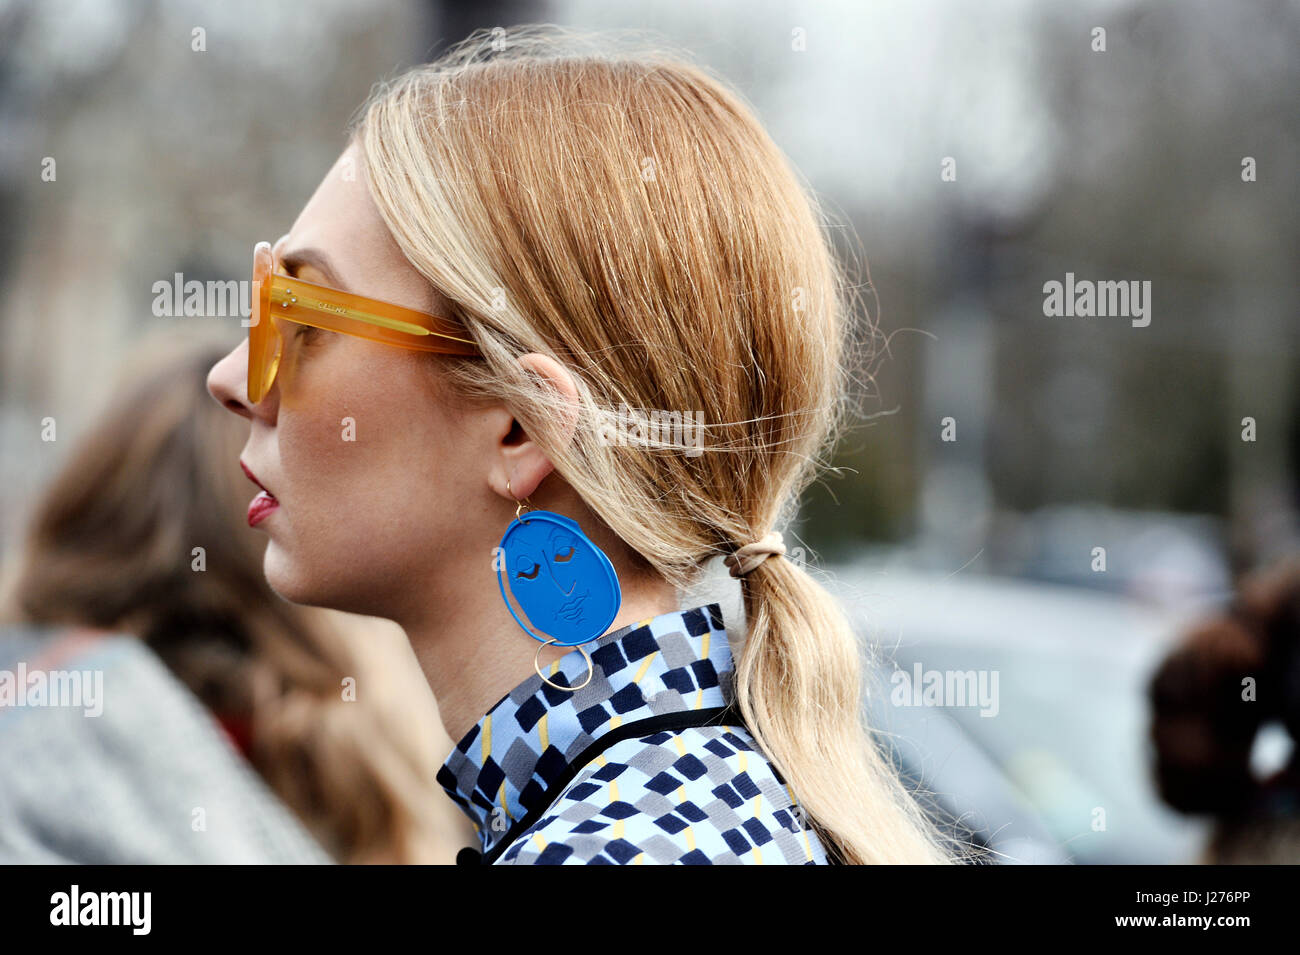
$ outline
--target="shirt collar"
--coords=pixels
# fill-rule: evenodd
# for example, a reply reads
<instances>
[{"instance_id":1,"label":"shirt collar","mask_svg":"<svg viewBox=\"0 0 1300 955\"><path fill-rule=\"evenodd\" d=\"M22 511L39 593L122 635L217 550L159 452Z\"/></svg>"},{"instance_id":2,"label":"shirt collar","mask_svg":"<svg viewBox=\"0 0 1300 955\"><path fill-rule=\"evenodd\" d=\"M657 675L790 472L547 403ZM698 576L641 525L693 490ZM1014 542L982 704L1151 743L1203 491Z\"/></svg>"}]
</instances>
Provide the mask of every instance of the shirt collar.
<instances>
[{"instance_id":1,"label":"shirt collar","mask_svg":"<svg viewBox=\"0 0 1300 955\"><path fill-rule=\"evenodd\" d=\"M568 764L598 738L631 722L670 713L724 706L731 699L732 656L719 604L715 603L653 617L610 632L585 647L593 662L591 682L577 691L555 690L535 674L506 695L459 741L437 774L438 783L472 820L485 853L491 851L514 823L541 804L551 783L567 770ZM578 684L586 677L587 665L576 649L557 660L546 677L558 684Z\"/></svg>"}]
</instances>

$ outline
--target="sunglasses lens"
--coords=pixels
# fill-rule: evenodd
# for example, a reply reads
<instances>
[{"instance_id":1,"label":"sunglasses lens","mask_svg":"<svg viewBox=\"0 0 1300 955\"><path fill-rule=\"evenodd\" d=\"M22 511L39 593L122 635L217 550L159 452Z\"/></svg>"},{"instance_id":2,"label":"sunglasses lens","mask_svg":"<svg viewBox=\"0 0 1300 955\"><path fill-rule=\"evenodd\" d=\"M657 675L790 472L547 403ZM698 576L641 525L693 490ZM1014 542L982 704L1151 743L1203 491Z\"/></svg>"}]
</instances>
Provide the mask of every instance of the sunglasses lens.
<instances>
[{"instance_id":1,"label":"sunglasses lens","mask_svg":"<svg viewBox=\"0 0 1300 955\"><path fill-rule=\"evenodd\" d=\"M255 246L250 309L248 385L249 401L255 404L261 401L273 383L280 358L281 339L271 314L270 300L273 260L271 246L265 242L260 242Z\"/></svg>"}]
</instances>

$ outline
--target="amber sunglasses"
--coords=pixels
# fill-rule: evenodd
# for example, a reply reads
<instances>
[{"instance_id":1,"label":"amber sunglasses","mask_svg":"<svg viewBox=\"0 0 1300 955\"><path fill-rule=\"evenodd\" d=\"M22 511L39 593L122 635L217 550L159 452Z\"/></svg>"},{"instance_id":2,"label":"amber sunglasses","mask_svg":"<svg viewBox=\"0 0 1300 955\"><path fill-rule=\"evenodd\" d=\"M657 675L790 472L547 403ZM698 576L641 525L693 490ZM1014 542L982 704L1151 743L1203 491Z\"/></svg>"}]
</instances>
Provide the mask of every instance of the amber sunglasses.
<instances>
[{"instance_id":1,"label":"amber sunglasses","mask_svg":"<svg viewBox=\"0 0 1300 955\"><path fill-rule=\"evenodd\" d=\"M281 320L341 333L409 349L453 355L478 355L478 347L458 324L446 318L297 279L276 270L272 247L267 241L255 244L249 334L248 401L259 404L273 385L283 351Z\"/></svg>"}]
</instances>

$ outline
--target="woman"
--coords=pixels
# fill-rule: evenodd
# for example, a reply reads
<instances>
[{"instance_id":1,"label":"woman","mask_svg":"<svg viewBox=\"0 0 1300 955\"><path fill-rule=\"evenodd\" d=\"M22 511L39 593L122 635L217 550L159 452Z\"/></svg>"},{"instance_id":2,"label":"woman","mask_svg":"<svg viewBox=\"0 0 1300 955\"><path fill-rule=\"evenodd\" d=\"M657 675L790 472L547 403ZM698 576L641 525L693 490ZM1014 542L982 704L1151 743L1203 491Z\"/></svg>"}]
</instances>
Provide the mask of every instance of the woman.
<instances>
[{"instance_id":1,"label":"woman","mask_svg":"<svg viewBox=\"0 0 1300 955\"><path fill-rule=\"evenodd\" d=\"M203 377L226 348L170 338L141 347L119 390L45 492L33 516L23 557L10 587L8 616L48 629L86 628L138 636L153 654L122 647L106 677L107 718L65 724L84 741L75 745L88 764L101 756L87 733L118 727L107 775L128 788L100 808L117 807L124 832L69 834L78 821L64 813L45 828L62 843L11 850L30 860L52 852L70 861L247 861L223 840L211 794L203 798L215 830L196 856L187 813L167 805L150 826L147 809L162 783L146 777L154 771L196 775L229 770L230 758L208 742L212 718L332 858L347 862L451 862L462 845L453 817L435 803L437 765L452 743L434 723L438 712L399 631L392 624L287 604L269 589L260 569L265 542L241 531L246 481L236 462L244 430L209 399ZM2 728L7 752L19 751L28 736L39 752L58 751L50 732L12 714ZM66 809L49 790L78 794L77 786L106 786L60 766L41 803L37 785L27 817L47 806ZM177 836L164 846L157 834L180 821ZM170 723L193 718L194 724L180 737ZM185 687L206 706L210 717L194 708ZM132 795L132 767L146 767ZM173 690L159 659L183 686ZM252 856L260 860L308 857L305 849L296 856ZM158 764L147 759L171 751L175 757ZM104 657L108 649L89 645L85 651ZM17 829L17 820L8 817L0 828ZM39 658L59 655L52 644Z\"/></svg>"},{"instance_id":2,"label":"woman","mask_svg":"<svg viewBox=\"0 0 1300 955\"><path fill-rule=\"evenodd\" d=\"M785 552L777 527L835 433L847 322L839 273L810 195L741 99L699 68L658 52L619 53L550 28L528 27L471 37L444 57L378 88L357 118L347 147L284 238L255 252L259 310L247 341L210 372L212 395L252 424L243 460L261 489L249 519L267 534L266 579L287 600L388 617L406 629L456 746L438 778L477 827L484 863L948 862L942 842L874 748L861 722L859 646L833 599ZM733 652L718 605L678 608L676 596L719 554L743 586L749 633ZM560 536L554 550L531 562L510 541L517 528L541 526ZM520 597L538 574L555 585L552 604ZM703 444L658 423L703 423ZM583 622L575 601L590 594L605 612ZM578 554L593 572L568 578L560 563Z\"/></svg>"}]
</instances>

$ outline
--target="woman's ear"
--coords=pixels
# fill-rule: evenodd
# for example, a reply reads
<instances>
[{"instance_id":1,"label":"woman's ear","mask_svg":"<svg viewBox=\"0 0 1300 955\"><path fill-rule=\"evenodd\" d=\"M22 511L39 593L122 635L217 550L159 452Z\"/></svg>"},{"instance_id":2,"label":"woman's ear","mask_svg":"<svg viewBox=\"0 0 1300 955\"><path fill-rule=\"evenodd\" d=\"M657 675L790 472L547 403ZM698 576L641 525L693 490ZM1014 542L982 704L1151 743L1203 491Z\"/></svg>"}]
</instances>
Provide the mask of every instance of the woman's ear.
<instances>
[{"instance_id":1,"label":"woman's ear","mask_svg":"<svg viewBox=\"0 0 1300 955\"><path fill-rule=\"evenodd\" d=\"M501 437L499 467L494 470L492 481L494 489L503 496L521 499L528 497L554 469L553 464L542 449L523 429L517 420L511 420L508 432ZM517 360L526 371L538 378L540 387L552 389L564 398L567 411L562 424L564 440L571 438L577 425L579 409L579 394L572 375L555 359L539 353L528 353Z\"/></svg>"}]
</instances>

